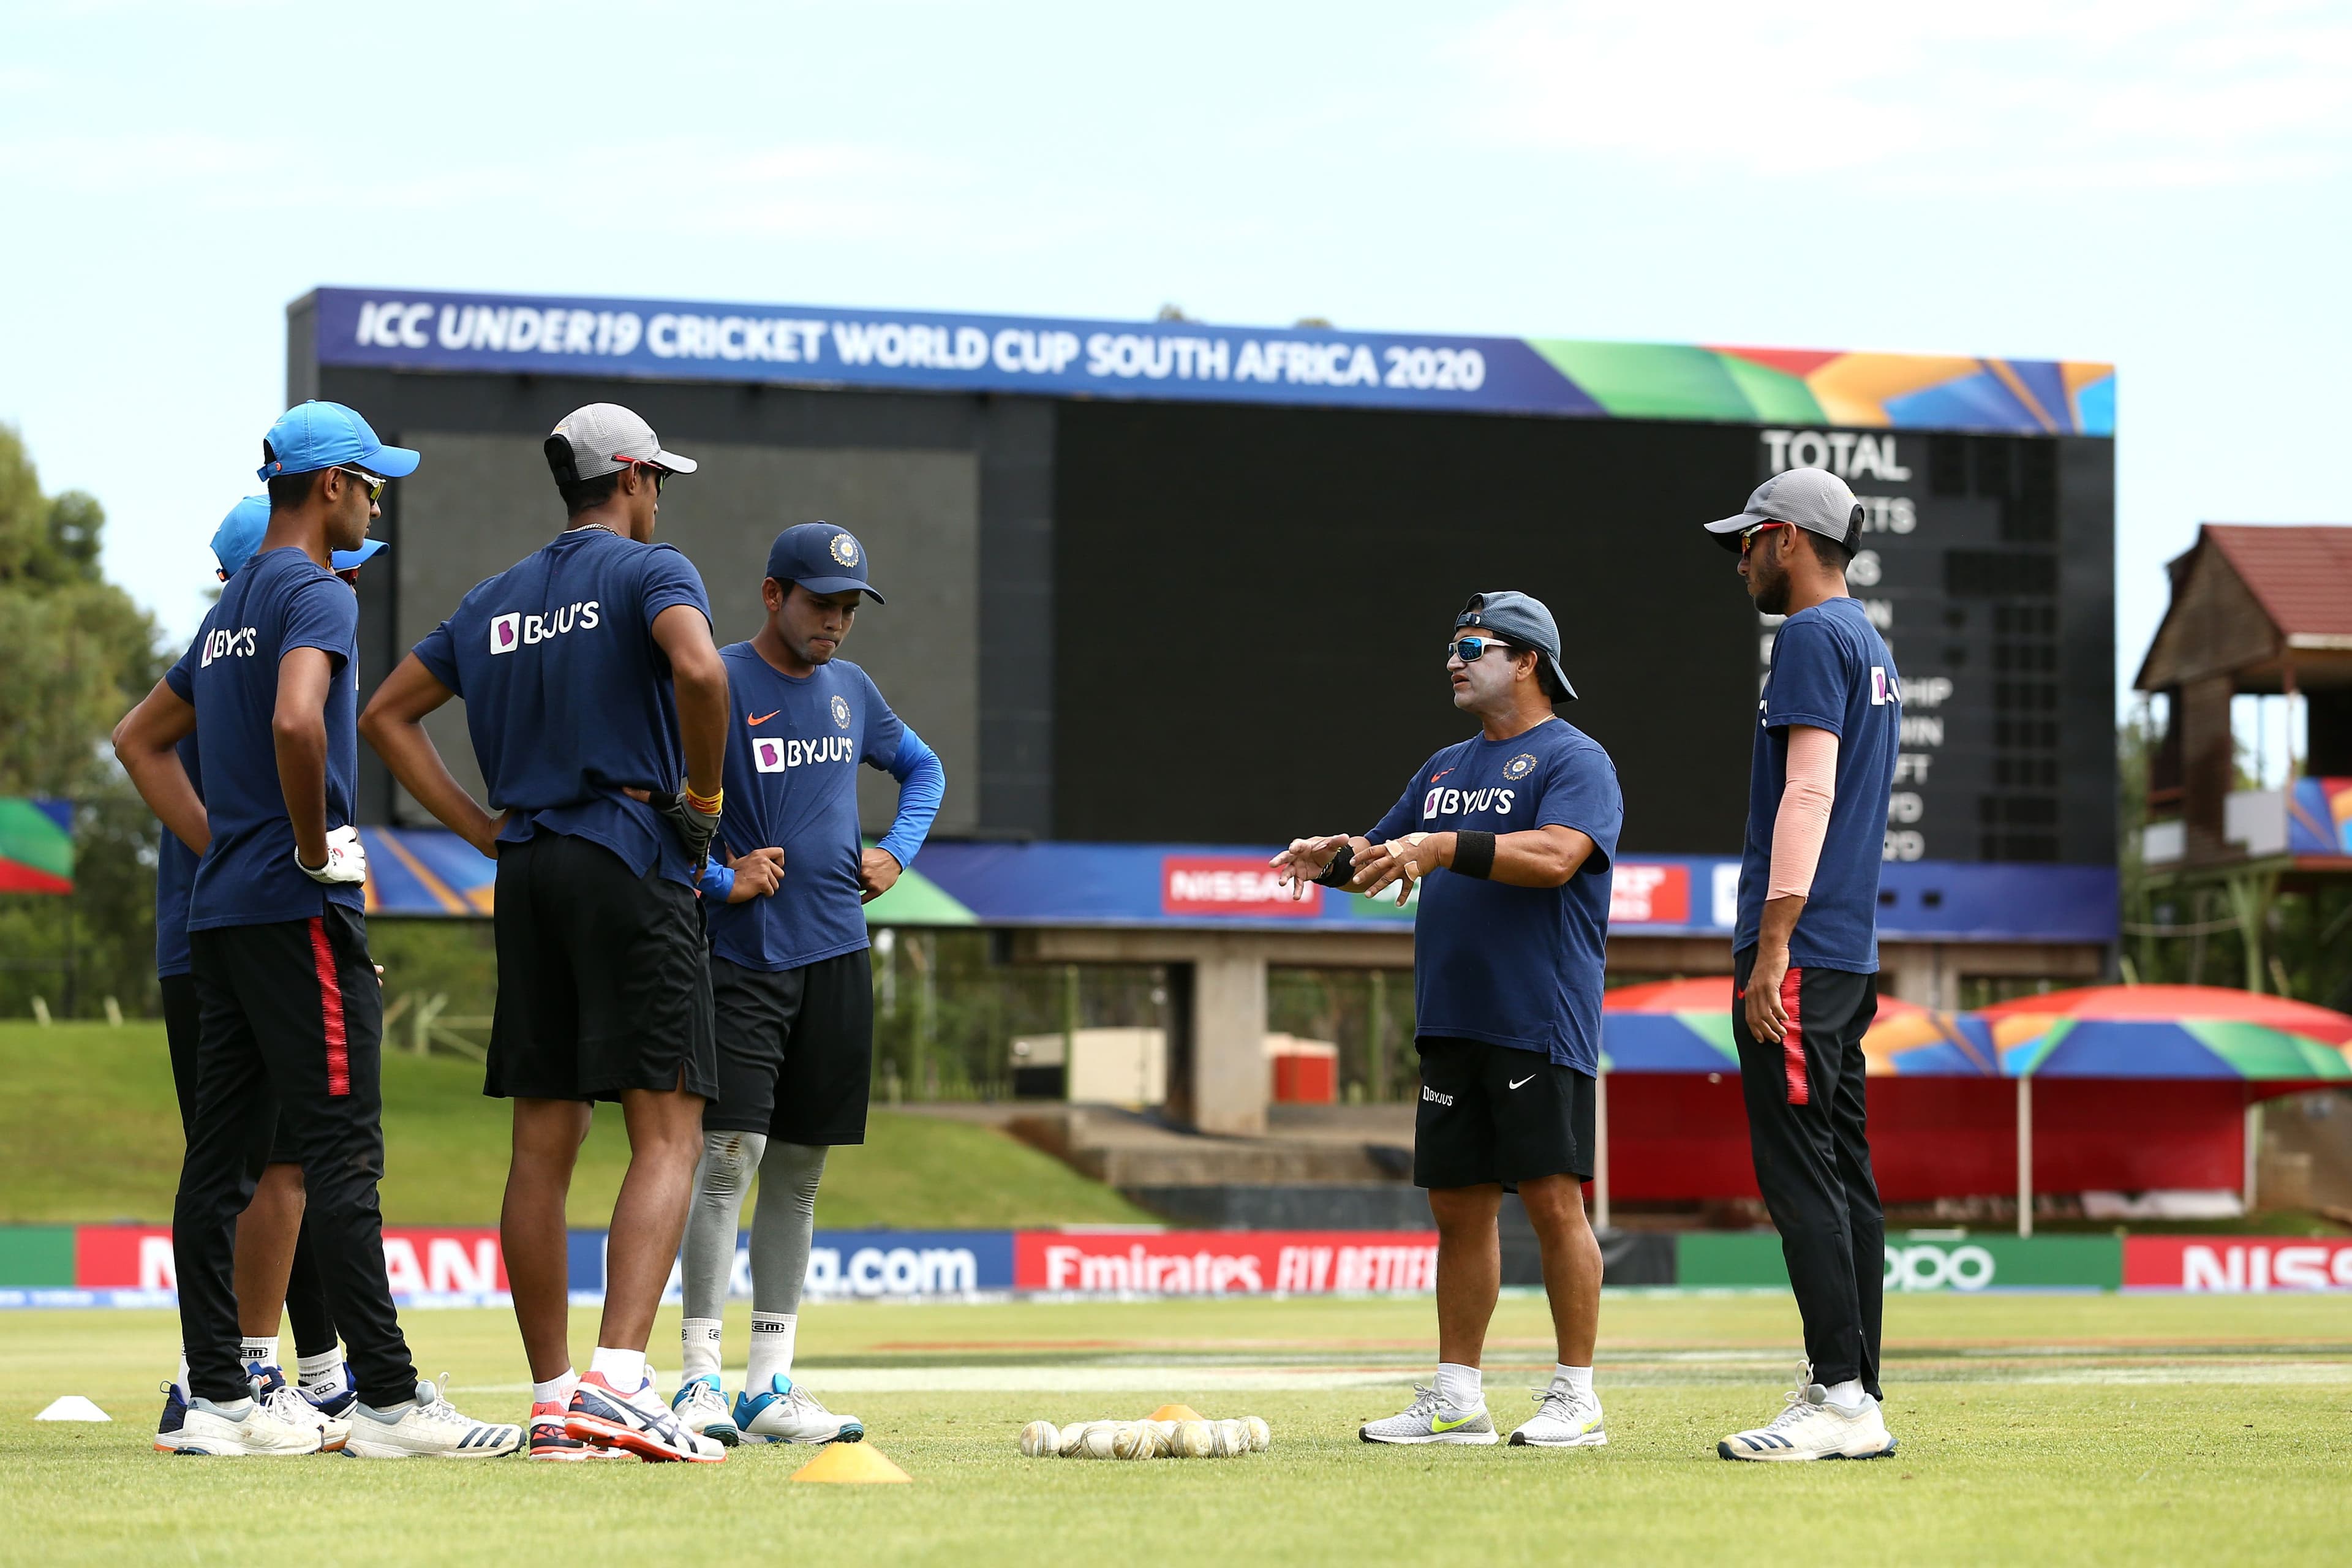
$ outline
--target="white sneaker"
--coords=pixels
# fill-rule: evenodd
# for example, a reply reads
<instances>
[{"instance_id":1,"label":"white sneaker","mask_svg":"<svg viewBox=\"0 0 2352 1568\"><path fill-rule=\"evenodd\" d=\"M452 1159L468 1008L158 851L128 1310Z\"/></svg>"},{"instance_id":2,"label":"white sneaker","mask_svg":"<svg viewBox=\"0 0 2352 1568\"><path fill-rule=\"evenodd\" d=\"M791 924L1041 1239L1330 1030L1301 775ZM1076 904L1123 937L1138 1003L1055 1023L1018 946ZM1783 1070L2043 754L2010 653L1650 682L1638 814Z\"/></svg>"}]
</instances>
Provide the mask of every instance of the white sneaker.
<instances>
[{"instance_id":1,"label":"white sneaker","mask_svg":"<svg viewBox=\"0 0 2352 1568\"><path fill-rule=\"evenodd\" d=\"M517 1451L523 1442L523 1429L514 1425L477 1423L457 1411L446 1400L446 1373L437 1382L419 1382L415 1403L396 1415L384 1415L362 1402L354 1405L344 1452L352 1458L387 1459L412 1458L484 1458L501 1457Z\"/></svg>"},{"instance_id":2,"label":"white sneaker","mask_svg":"<svg viewBox=\"0 0 2352 1568\"><path fill-rule=\"evenodd\" d=\"M319 1453L322 1440L321 1429L309 1421L289 1421L257 1400L252 1400L243 1415L233 1415L199 1395L189 1400L177 1432L158 1434L157 1446L176 1453L216 1457L289 1457Z\"/></svg>"},{"instance_id":3,"label":"white sneaker","mask_svg":"<svg viewBox=\"0 0 2352 1568\"><path fill-rule=\"evenodd\" d=\"M1407 1445L1449 1445L1492 1446L1500 1438L1484 1403L1474 1412L1452 1411L1444 1406L1434 1388L1416 1386L1416 1401L1400 1415L1360 1426L1360 1438L1366 1442Z\"/></svg>"},{"instance_id":4,"label":"white sneaker","mask_svg":"<svg viewBox=\"0 0 2352 1568\"><path fill-rule=\"evenodd\" d=\"M1601 1406L1594 1394L1575 1393L1562 1385L1531 1392L1538 1405L1538 1414L1510 1434L1508 1445L1561 1447L1598 1447L1608 1443Z\"/></svg>"},{"instance_id":5,"label":"white sneaker","mask_svg":"<svg viewBox=\"0 0 2352 1568\"><path fill-rule=\"evenodd\" d=\"M687 1379L671 1399L671 1409L681 1426L691 1432L728 1447L735 1447L741 1438L716 1376L707 1375Z\"/></svg>"},{"instance_id":6,"label":"white sneaker","mask_svg":"<svg viewBox=\"0 0 2352 1568\"><path fill-rule=\"evenodd\" d=\"M1865 1395L1860 1407L1849 1411L1827 1401L1825 1386L1811 1381L1810 1366L1801 1363L1799 1387L1788 1393L1783 1411L1766 1426L1733 1434L1717 1444L1718 1457L1727 1460L1786 1462L1824 1459L1867 1459L1890 1456L1896 1450L1896 1441L1886 1430L1879 1401Z\"/></svg>"},{"instance_id":7,"label":"white sneaker","mask_svg":"<svg viewBox=\"0 0 2352 1568\"><path fill-rule=\"evenodd\" d=\"M350 1417L331 1415L303 1396L277 1366L262 1365L253 1379L254 1398L278 1418L294 1425L310 1424L320 1429L322 1452L341 1452L346 1445L351 1427Z\"/></svg>"},{"instance_id":8,"label":"white sneaker","mask_svg":"<svg viewBox=\"0 0 2352 1568\"><path fill-rule=\"evenodd\" d=\"M737 1398L733 1425L749 1440L811 1445L861 1441L866 1432L857 1417L832 1414L803 1386L786 1374L774 1374L769 1390L754 1394L748 1389Z\"/></svg>"}]
</instances>

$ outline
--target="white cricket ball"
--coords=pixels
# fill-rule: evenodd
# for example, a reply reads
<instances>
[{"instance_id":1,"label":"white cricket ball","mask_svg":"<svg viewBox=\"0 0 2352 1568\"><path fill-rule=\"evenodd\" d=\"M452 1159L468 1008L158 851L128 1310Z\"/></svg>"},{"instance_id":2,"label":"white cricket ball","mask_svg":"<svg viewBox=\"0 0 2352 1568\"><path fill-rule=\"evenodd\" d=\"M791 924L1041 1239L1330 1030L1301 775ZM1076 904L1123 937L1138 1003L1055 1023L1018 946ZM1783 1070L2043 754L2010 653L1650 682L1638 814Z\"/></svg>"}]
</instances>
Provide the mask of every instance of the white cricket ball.
<instances>
[{"instance_id":1,"label":"white cricket ball","mask_svg":"<svg viewBox=\"0 0 2352 1568\"><path fill-rule=\"evenodd\" d=\"M1116 1457L1116 1436L1121 1424L1107 1421L1089 1424L1082 1439L1079 1451L1082 1457L1096 1459L1107 1459Z\"/></svg>"},{"instance_id":2,"label":"white cricket ball","mask_svg":"<svg viewBox=\"0 0 2352 1568\"><path fill-rule=\"evenodd\" d=\"M1212 1456L1217 1458L1234 1457L1249 1452L1246 1429L1240 1421L1229 1419L1213 1423Z\"/></svg>"},{"instance_id":3,"label":"white cricket ball","mask_svg":"<svg viewBox=\"0 0 2352 1568\"><path fill-rule=\"evenodd\" d=\"M1172 1446L1179 1423L1173 1420L1160 1420L1147 1423L1160 1436L1162 1453L1172 1451Z\"/></svg>"},{"instance_id":4,"label":"white cricket ball","mask_svg":"<svg viewBox=\"0 0 2352 1568\"><path fill-rule=\"evenodd\" d=\"M1264 1452L1268 1448L1270 1442L1270 1428L1263 1418L1254 1415L1243 1418L1248 1433L1250 1449L1254 1452Z\"/></svg>"},{"instance_id":5,"label":"white cricket ball","mask_svg":"<svg viewBox=\"0 0 2352 1568\"><path fill-rule=\"evenodd\" d=\"M1059 1430L1049 1421L1036 1420L1026 1424L1020 1435L1019 1445L1022 1455L1032 1458L1055 1456L1059 1451L1062 1439Z\"/></svg>"},{"instance_id":6,"label":"white cricket ball","mask_svg":"<svg viewBox=\"0 0 2352 1568\"><path fill-rule=\"evenodd\" d=\"M1158 1457L1160 1450L1158 1432L1149 1421L1120 1425L1113 1436L1113 1453L1115 1458L1125 1460L1145 1460Z\"/></svg>"},{"instance_id":7,"label":"white cricket ball","mask_svg":"<svg viewBox=\"0 0 2352 1568\"><path fill-rule=\"evenodd\" d=\"M1203 1420L1179 1422L1173 1442L1173 1452L1181 1458L1207 1458L1213 1453L1213 1436L1211 1424Z\"/></svg>"},{"instance_id":8,"label":"white cricket ball","mask_svg":"<svg viewBox=\"0 0 2352 1568\"><path fill-rule=\"evenodd\" d=\"M1087 1423L1079 1422L1060 1428L1058 1449L1061 1458L1077 1457L1085 1434Z\"/></svg>"}]
</instances>

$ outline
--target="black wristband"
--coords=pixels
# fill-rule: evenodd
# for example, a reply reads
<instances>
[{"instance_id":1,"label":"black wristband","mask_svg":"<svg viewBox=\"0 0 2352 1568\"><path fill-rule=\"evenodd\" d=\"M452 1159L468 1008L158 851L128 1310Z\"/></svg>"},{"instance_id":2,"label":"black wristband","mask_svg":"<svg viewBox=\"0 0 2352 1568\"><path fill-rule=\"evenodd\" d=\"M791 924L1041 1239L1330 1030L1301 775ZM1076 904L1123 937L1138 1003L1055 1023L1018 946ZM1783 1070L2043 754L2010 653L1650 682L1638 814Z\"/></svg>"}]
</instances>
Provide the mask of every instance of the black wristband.
<instances>
[{"instance_id":1,"label":"black wristband","mask_svg":"<svg viewBox=\"0 0 2352 1568\"><path fill-rule=\"evenodd\" d=\"M1483 879L1490 878L1496 856L1496 836L1492 832L1458 830L1455 834L1456 842L1450 869L1464 876Z\"/></svg>"},{"instance_id":2,"label":"black wristband","mask_svg":"<svg viewBox=\"0 0 2352 1568\"><path fill-rule=\"evenodd\" d=\"M1354 874L1352 844L1343 844L1338 850L1326 872L1313 879L1318 886L1342 887L1351 880Z\"/></svg>"}]
</instances>

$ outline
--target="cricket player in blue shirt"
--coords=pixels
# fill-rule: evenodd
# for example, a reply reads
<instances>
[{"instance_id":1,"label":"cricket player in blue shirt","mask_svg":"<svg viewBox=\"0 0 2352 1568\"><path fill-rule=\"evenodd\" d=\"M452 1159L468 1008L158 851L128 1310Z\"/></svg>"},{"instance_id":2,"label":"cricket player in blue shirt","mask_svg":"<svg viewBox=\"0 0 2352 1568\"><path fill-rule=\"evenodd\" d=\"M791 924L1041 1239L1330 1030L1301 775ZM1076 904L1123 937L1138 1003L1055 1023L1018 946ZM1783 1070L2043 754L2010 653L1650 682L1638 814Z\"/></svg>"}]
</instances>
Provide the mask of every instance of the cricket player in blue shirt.
<instances>
[{"instance_id":1,"label":"cricket player in blue shirt","mask_svg":"<svg viewBox=\"0 0 2352 1568\"><path fill-rule=\"evenodd\" d=\"M362 921L365 858L352 817L356 760L356 597L331 570L334 552L361 547L384 483L416 468L417 453L384 445L352 409L314 400L283 414L263 441L269 521L253 558L229 579L194 645L128 721L120 752L143 799L199 858L190 889L188 930L200 1015L197 1093L173 1231L190 1396L173 1447L184 1454L270 1455L319 1451L327 1434L252 1382L238 1354L238 1303L232 1267L235 1230L254 1193L253 1162L288 1121L306 1191L305 1215L335 1321L347 1341L357 1393L343 1452L362 1458L495 1457L520 1446L520 1427L471 1423L415 1376L384 1271L377 1185L382 1173L381 995ZM206 765L200 798L175 747L194 731Z\"/></svg>"},{"instance_id":2,"label":"cricket player in blue shirt","mask_svg":"<svg viewBox=\"0 0 2352 1568\"><path fill-rule=\"evenodd\" d=\"M1756 489L1742 513L1704 525L1718 542L1738 553L1738 571L1758 610L1781 620L1758 710L1735 933L1733 1022L1758 1184L1779 1232L1804 1329L1806 1362L1781 1413L1765 1426L1732 1434L1717 1445L1721 1458L1773 1462L1886 1457L1897 1447L1884 1423L1879 1380L1885 1227L1866 1138L1864 1035L1875 1016L1877 889L1900 733L1900 680L1892 655L1844 580L1865 513L1844 481L1822 468L1791 468Z\"/></svg>"},{"instance_id":3,"label":"cricket player in blue shirt","mask_svg":"<svg viewBox=\"0 0 2352 1568\"><path fill-rule=\"evenodd\" d=\"M705 1146L684 1250L684 1373L673 1406L688 1426L727 1444L742 1439L817 1444L861 1438L861 1422L829 1411L792 1375L800 1299L811 1248L814 1198L830 1146L863 1143L872 1067L872 981L863 903L889 889L920 848L945 790L939 758L893 711L863 669L838 656L863 599L884 602L867 580L867 552L850 531L820 521L786 529L771 548L761 589L767 620L752 639L724 648L730 691L726 776L731 806L723 835L744 857L777 857L783 881L771 895L713 907L710 921L720 1091L703 1114ZM753 1299L747 1384L730 1411L719 1384L722 1309L733 1270L740 1211L755 1170L761 1188L749 1248ZM861 847L856 784L857 763L888 772L901 785L897 816L877 847Z\"/></svg>"},{"instance_id":4,"label":"cricket player in blue shirt","mask_svg":"<svg viewBox=\"0 0 2352 1568\"><path fill-rule=\"evenodd\" d=\"M1585 1215L1581 1186L1592 1174L1606 930L1622 802L1613 764L1599 743L1554 714L1554 704L1576 697L1559 664L1559 633L1548 608L1524 593L1474 594L1455 621L1445 660L1456 707L1480 722L1479 734L1438 752L1416 771L1398 802L1369 834L1296 840L1272 861L1299 893L1307 880L1366 893L1419 889L1414 970L1420 1085L1413 1181L1426 1190L1440 1235L1436 1285L1440 1357L1435 1379L1403 1413L1362 1426L1365 1442L1493 1446L1500 1436L1483 1399L1481 1354L1500 1285L1498 1213L1503 1192L1517 1191L1537 1235L1559 1358L1534 1415L1511 1432L1512 1446L1590 1448L1608 1442L1592 1380L1602 1260Z\"/></svg>"},{"instance_id":5,"label":"cricket player in blue shirt","mask_svg":"<svg viewBox=\"0 0 2352 1568\"><path fill-rule=\"evenodd\" d=\"M596 403L566 416L542 445L569 521L551 542L475 588L381 685L361 723L368 740L421 805L498 862L495 910L499 987L484 1092L514 1100L513 1153L501 1219L502 1248L533 1382L530 1456L551 1461L630 1454L646 1460L719 1461L725 1448L682 1428L651 1384L644 1352L687 1219L705 1102L718 1091L708 962L696 887L720 821L728 697L701 577L682 552L653 540L662 484L698 464L664 449L647 422L622 405ZM632 1152L608 1235L605 1305L591 1369L576 1375L569 1346L566 1198L574 1161L597 1100L620 1102ZM454 782L421 721L458 696L490 801L487 810Z\"/></svg>"}]
</instances>

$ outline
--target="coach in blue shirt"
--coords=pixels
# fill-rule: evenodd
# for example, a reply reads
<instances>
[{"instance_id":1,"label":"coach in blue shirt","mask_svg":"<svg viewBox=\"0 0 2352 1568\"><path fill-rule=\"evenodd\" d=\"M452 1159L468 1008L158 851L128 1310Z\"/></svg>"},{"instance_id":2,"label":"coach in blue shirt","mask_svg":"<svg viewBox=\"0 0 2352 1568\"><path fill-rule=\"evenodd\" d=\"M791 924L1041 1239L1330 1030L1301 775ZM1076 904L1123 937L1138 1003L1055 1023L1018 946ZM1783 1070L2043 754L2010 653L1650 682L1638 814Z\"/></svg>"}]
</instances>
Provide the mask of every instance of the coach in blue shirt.
<instances>
[{"instance_id":1,"label":"coach in blue shirt","mask_svg":"<svg viewBox=\"0 0 2352 1568\"><path fill-rule=\"evenodd\" d=\"M1299 888L1306 879L1370 894L1420 895L1415 929L1416 1036L1422 1066L1413 1180L1427 1190L1440 1235L1436 1288L1440 1338L1437 1379L1404 1413L1361 1427L1366 1442L1493 1445L1500 1436L1483 1398L1480 1356L1499 1287L1498 1210L1503 1191L1518 1192L1538 1237L1559 1358L1535 1415L1511 1433L1513 1446L1599 1447L1608 1440L1591 1378L1602 1261L1584 1213L1581 1185L1592 1173L1606 926L1622 803L1613 764L1598 743L1554 714L1554 704L1576 696L1559 663L1559 636L1549 609L1523 593L1474 594L1456 620L1445 659L1455 706L1480 721L1480 734L1433 755L1370 833L1297 840L1272 862Z\"/></svg>"},{"instance_id":2,"label":"coach in blue shirt","mask_svg":"<svg viewBox=\"0 0 2352 1568\"><path fill-rule=\"evenodd\" d=\"M1879 1458L1895 1450L1881 1413L1878 1378L1885 1226L1866 1141L1864 1037L1875 1014L1877 886L1900 731L1900 681L1892 656L1844 580L1865 514L1845 481L1821 468L1795 468L1756 489L1741 514L1705 525L1718 542L1738 552L1738 571L1758 610L1782 619L1758 710L1734 942L1734 1026L1758 1184L1779 1231L1805 1332L1807 1368L1781 1413L1765 1426L1730 1435L1717 1446L1723 1459L1770 1461Z\"/></svg>"}]
</instances>

